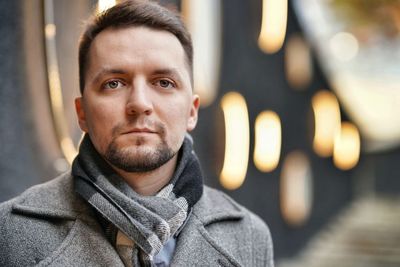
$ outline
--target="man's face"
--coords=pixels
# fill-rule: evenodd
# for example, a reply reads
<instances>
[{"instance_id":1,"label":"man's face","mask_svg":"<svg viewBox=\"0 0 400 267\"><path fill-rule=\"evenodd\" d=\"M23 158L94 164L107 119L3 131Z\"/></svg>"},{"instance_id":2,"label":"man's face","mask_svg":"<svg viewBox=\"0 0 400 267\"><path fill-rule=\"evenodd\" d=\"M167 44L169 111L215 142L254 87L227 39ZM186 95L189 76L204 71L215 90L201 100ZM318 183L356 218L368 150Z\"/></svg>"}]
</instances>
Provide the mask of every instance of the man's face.
<instances>
[{"instance_id":1,"label":"man's face","mask_svg":"<svg viewBox=\"0 0 400 267\"><path fill-rule=\"evenodd\" d=\"M172 34L166 31L155 30L145 27L130 27L119 29L107 29L97 35L90 48L88 68L85 78L85 85L83 96L77 99L75 103L81 129L88 133L97 151L110 163L120 169L130 172L144 172L153 170L159 167L175 156L183 141L186 131L191 131L196 126L199 101L198 96L192 94L190 75L184 51L178 39Z\"/></svg>"}]
</instances>

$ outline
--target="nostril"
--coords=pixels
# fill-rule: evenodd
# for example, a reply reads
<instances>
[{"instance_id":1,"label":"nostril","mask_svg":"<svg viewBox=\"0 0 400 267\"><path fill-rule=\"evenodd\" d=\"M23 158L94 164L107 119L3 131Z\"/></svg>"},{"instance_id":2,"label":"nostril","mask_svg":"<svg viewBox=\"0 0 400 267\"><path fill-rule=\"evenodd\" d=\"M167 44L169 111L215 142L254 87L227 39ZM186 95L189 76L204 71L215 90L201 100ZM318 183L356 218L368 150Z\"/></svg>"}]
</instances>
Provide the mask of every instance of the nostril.
<instances>
[{"instance_id":1,"label":"nostril","mask_svg":"<svg viewBox=\"0 0 400 267\"><path fill-rule=\"evenodd\" d=\"M143 114L149 116L147 115L151 115L152 111L151 109L144 109L146 110L142 109L143 110L137 109L127 109L127 112L125 112L129 115L138 115Z\"/></svg>"},{"instance_id":2,"label":"nostril","mask_svg":"<svg viewBox=\"0 0 400 267\"><path fill-rule=\"evenodd\" d=\"M143 101L141 101L137 99L136 99L132 101L128 103L127 102L126 109L127 114L144 114L148 115L152 113L152 106L151 102Z\"/></svg>"}]
</instances>

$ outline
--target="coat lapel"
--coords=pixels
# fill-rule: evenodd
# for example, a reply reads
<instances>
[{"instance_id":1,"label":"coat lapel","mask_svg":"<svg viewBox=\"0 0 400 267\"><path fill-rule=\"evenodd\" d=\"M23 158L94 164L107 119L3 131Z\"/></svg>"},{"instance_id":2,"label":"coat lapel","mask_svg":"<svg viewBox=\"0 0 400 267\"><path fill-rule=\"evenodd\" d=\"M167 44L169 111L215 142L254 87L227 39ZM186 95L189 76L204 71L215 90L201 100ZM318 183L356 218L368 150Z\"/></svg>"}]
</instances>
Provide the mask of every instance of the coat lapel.
<instances>
[{"instance_id":1,"label":"coat lapel","mask_svg":"<svg viewBox=\"0 0 400 267\"><path fill-rule=\"evenodd\" d=\"M177 246L170 266L241 266L236 259L221 247L218 244L209 234L199 220L192 215L192 217L178 237Z\"/></svg>"},{"instance_id":2,"label":"coat lapel","mask_svg":"<svg viewBox=\"0 0 400 267\"><path fill-rule=\"evenodd\" d=\"M222 266L226 267L231 266L242 266L233 254L227 251L224 247L220 245L218 241L213 238L207 230L207 226L217 224L221 224L221 226L228 221L241 220L244 216L243 212L231 205L220 193L213 195L211 189L206 188L203 196L195 206L193 212L186 225L178 237L176 250L170 266Z\"/></svg>"},{"instance_id":3,"label":"coat lapel","mask_svg":"<svg viewBox=\"0 0 400 267\"><path fill-rule=\"evenodd\" d=\"M60 246L46 258L37 265L37 267L44 266L104 266L109 266L124 267L124 265L116 251L104 236L98 224L91 225L91 224L78 218L67 236Z\"/></svg>"}]
</instances>

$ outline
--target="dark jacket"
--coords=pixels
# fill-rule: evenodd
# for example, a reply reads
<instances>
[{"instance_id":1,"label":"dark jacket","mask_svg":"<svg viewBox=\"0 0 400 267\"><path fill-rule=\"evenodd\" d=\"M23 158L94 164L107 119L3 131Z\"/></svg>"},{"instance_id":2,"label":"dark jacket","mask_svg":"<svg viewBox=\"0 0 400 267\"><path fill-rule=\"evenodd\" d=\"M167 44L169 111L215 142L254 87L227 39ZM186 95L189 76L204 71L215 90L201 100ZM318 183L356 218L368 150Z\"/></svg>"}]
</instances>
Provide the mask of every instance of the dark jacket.
<instances>
[{"instance_id":1,"label":"dark jacket","mask_svg":"<svg viewBox=\"0 0 400 267\"><path fill-rule=\"evenodd\" d=\"M106 238L89 205L78 195L74 192L72 178L69 172L49 182L32 187L19 196L0 205L0 266L124 266L116 251ZM203 196L194 207L192 214L185 227L179 235L171 266L273 266L272 242L268 228L261 219L238 204L222 192L205 187Z\"/></svg>"}]
</instances>

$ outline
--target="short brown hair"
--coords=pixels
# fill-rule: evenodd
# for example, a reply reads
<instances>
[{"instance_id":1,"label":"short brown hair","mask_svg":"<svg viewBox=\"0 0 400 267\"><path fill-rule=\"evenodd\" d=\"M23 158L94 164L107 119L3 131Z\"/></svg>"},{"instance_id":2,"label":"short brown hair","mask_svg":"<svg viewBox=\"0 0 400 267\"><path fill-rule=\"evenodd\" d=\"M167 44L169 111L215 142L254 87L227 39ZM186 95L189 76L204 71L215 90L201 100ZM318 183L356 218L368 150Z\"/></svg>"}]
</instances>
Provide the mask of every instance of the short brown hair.
<instances>
[{"instance_id":1,"label":"short brown hair","mask_svg":"<svg viewBox=\"0 0 400 267\"><path fill-rule=\"evenodd\" d=\"M155 2L147 0L126 0L108 9L99 15L93 17L89 22L81 37L79 45L79 72L80 92L83 93L85 85L85 76L89 60L89 52L91 44L97 35L102 31L108 28L121 28L135 26L145 26L154 29L167 31L175 35L183 47L192 79L193 79L193 48L191 38L178 13L171 11Z\"/></svg>"}]
</instances>

